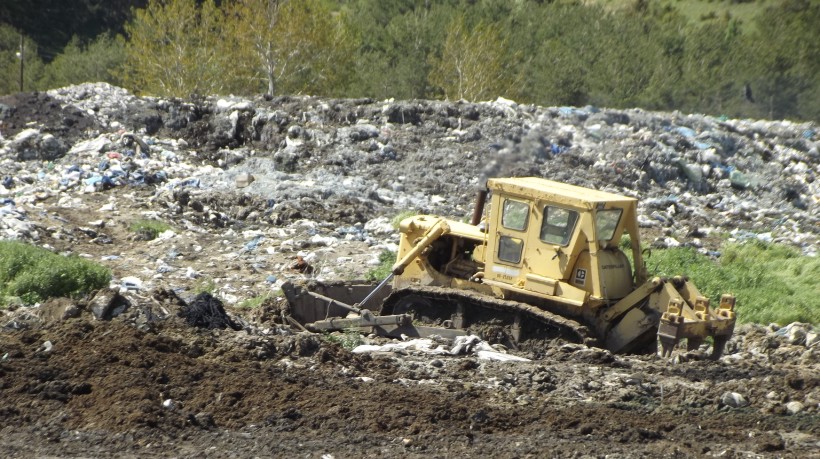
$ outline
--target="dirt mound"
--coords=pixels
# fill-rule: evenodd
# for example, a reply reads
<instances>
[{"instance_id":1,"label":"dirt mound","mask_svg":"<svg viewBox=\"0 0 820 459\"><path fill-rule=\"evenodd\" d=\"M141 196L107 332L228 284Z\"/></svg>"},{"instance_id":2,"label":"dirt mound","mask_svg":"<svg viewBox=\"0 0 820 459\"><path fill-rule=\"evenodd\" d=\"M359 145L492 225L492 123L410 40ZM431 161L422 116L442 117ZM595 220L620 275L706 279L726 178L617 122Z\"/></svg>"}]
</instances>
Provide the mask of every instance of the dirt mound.
<instances>
[{"instance_id":1,"label":"dirt mound","mask_svg":"<svg viewBox=\"0 0 820 459\"><path fill-rule=\"evenodd\" d=\"M64 105L58 100L45 93L19 93L0 97L0 133L7 138L12 138L24 129L33 128L38 128L42 131L64 139L71 143L86 136L87 131L99 129L99 125L94 117L87 114L73 105Z\"/></svg>"},{"instance_id":2,"label":"dirt mound","mask_svg":"<svg viewBox=\"0 0 820 459\"><path fill-rule=\"evenodd\" d=\"M754 376L714 363L674 367L658 362L609 357L609 363L570 363L575 359L584 360L582 348L554 351L571 359L516 365L480 362L470 358L433 359L353 354L312 334L251 334L229 330L190 328L175 318L146 332L117 321L101 322L85 317L0 336L0 395L4 401L0 414L4 441L0 445L3 456L117 454L190 456L210 447L229 455L306 455L440 457L455 454L507 457L573 456L580 453L636 456L771 453L784 457L805 457L815 447L820 431L817 414L787 416L752 408L726 409L716 403L719 392L694 401L690 395L704 392L696 386L717 388L732 380L737 388L751 382L773 381L766 386L777 389L776 379L798 386L794 376L781 380L778 373ZM810 391L818 377L804 374L800 390ZM22 441L32 435L46 441ZM614 382L615 393L604 388ZM577 397L563 391L567 385Z\"/></svg>"}]
</instances>

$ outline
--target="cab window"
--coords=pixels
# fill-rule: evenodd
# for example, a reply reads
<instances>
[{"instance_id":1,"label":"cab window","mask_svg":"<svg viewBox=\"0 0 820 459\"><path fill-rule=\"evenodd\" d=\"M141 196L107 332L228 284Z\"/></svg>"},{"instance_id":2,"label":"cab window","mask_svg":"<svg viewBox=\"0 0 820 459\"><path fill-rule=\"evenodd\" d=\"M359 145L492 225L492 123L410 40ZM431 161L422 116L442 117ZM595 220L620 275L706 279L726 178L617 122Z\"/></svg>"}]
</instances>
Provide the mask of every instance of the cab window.
<instances>
[{"instance_id":1,"label":"cab window","mask_svg":"<svg viewBox=\"0 0 820 459\"><path fill-rule=\"evenodd\" d=\"M523 249L523 240L518 238L507 236L501 236L499 240L498 259L503 261L516 264L520 263Z\"/></svg>"},{"instance_id":2,"label":"cab window","mask_svg":"<svg viewBox=\"0 0 820 459\"><path fill-rule=\"evenodd\" d=\"M543 213L543 219L540 232L540 240L546 243L564 246L568 244L574 230L578 217L578 213L572 210L551 206L545 206Z\"/></svg>"},{"instance_id":3,"label":"cab window","mask_svg":"<svg viewBox=\"0 0 820 459\"><path fill-rule=\"evenodd\" d=\"M596 218L596 227L597 239L603 241L608 241L613 238L616 229L622 214L622 209L608 209L606 210L598 210Z\"/></svg>"},{"instance_id":4,"label":"cab window","mask_svg":"<svg viewBox=\"0 0 820 459\"><path fill-rule=\"evenodd\" d=\"M526 229L528 221L529 207L527 203L522 202L509 199L505 199L503 204L502 219L501 223L504 228L520 231L524 231Z\"/></svg>"}]
</instances>

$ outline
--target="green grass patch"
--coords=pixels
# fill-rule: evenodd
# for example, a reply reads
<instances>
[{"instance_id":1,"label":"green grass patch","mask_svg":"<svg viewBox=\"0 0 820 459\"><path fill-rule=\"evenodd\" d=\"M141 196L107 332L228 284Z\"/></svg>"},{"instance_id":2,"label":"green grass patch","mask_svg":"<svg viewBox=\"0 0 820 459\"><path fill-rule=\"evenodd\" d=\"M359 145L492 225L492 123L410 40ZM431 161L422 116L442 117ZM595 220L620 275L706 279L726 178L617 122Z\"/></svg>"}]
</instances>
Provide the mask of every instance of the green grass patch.
<instances>
[{"instance_id":1,"label":"green grass patch","mask_svg":"<svg viewBox=\"0 0 820 459\"><path fill-rule=\"evenodd\" d=\"M238 308L247 309L255 309L260 307L270 296L267 295L260 296L246 299L238 303L237 306Z\"/></svg>"},{"instance_id":2,"label":"green grass patch","mask_svg":"<svg viewBox=\"0 0 820 459\"><path fill-rule=\"evenodd\" d=\"M263 304L270 299L284 296L283 292L280 288L275 291L264 295L246 299L238 303L237 307L242 308L250 309L254 309L258 308Z\"/></svg>"},{"instance_id":3,"label":"green grass patch","mask_svg":"<svg viewBox=\"0 0 820 459\"><path fill-rule=\"evenodd\" d=\"M0 304L7 304L14 298L19 298L23 303L31 304L55 297L74 297L81 296L107 286L111 279L111 273L109 269L97 263L75 256L62 256L41 248L15 241L0 241Z\"/></svg>"},{"instance_id":4,"label":"green grass patch","mask_svg":"<svg viewBox=\"0 0 820 459\"><path fill-rule=\"evenodd\" d=\"M141 238L145 240L152 240L157 238L162 233L173 228L171 226L163 222L156 220L142 219L133 222L129 227L129 230L137 234Z\"/></svg>"},{"instance_id":5,"label":"green grass patch","mask_svg":"<svg viewBox=\"0 0 820 459\"><path fill-rule=\"evenodd\" d=\"M744 243L726 244L719 260L715 261L691 248L677 248L653 250L651 257L645 260L650 274L663 276L686 275L691 279L702 293L710 298L713 305L717 305L721 293L734 293L737 299L736 311L739 321L767 324L773 322L783 325L797 321L820 325L820 258L803 256L797 249L784 245L753 241Z\"/></svg>"},{"instance_id":6,"label":"green grass patch","mask_svg":"<svg viewBox=\"0 0 820 459\"><path fill-rule=\"evenodd\" d=\"M359 330L349 329L341 333L324 334L324 339L328 342L335 343L340 345L347 350L351 350L360 345L364 344L364 340Z\"/></svg>"},{"instance_id":7,"label":"green grass patch","mask_svg":"<svg viewBox=\"0 0 820 459\"><path fill-rule=\"evenodd\" d=\"M214 295L217 289L216 282L211 278L201 278L193 288L195 294L198 295L204 293Z\"/></svg>"},{"instance_id":8,"label":"green grass patch","mask_svg":"<svg viewBox=\"0 0 820 459\"><path fill-rule=\"evenodd\" d=\"M393 264L396 262L396 254L388 250L383 250L379 255L379 265L365 273L365 279L369 281L380 281L386 278L391 272Z\"/></svg>"},{"instance_id":9,"label":"green grass patch","mask_svg":"<svg viewBox=\"0 0 820 459\"><path fill-rule=\"evenodd\" d=\"M400 224L403 220L407 218L412 217L418 214L417 212L411 210L407 210L398 214L391 219L391 223L394 229L399 229Z\"/></svg>"},{"instance_id":10,"label":"green grass patch","mask_svg":"<svg viewBox=\"0 0 820 459\"><path fill-rule=\"evenodd\" d=\"M365 273L365 279L369 281L380 281L386 278L391 272L393 264L396 262L396 253L384 249L379 255L379 265ZM407 210L398 214L391 219L391 224L395 229L399 229L399 224L405 219L417 215L417 212L411 210Z\"/></svg>"}]
</instances>

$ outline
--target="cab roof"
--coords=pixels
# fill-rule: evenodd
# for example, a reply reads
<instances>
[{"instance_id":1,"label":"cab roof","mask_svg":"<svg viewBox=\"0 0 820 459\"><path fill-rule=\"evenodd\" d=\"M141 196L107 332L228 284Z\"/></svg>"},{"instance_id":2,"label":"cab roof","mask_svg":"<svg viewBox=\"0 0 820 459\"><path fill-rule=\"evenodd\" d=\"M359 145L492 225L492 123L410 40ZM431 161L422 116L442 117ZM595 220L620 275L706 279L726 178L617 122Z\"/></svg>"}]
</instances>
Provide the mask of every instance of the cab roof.
<instances>
[{"instance_id":1,"label":"cab roof","mask_svg":"<svg viewBox=\"0 0 820 459\"><path fill-rule=\"evenodd\" d=\"M488 180L487 185L490 190L508 193L527 198L534 198L570 204L593 206L598 203L615 203L638 202L635 198L549 180L537 177L516 177L512 178L496 178Z\"/></svg>"}]
</instances>

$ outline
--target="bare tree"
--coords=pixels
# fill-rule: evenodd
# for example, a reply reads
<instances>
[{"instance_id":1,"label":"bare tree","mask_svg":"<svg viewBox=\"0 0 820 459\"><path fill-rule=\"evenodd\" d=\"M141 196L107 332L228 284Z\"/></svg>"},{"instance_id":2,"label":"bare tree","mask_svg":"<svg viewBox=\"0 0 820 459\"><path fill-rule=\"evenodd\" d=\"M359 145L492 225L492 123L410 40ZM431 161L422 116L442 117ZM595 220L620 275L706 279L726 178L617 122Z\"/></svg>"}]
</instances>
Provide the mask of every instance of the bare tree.
<instances>
[{"instance_id":1,"label":"bare tree","mask_svg":"<svg viewBox=\"0 0 820 459\"><path fill-rule=\"evenodd\" d=\"M242 73L246 79L264 84L269 94L280 92L299 93L308 91L315 92L326 92L331 90L350 74L357 41L347 27L342 14L331 10L318 0L240 0L229 7L227 14L230 34L236 42L232 51L237 57L235 70Z\"/></svg>"},{"instance_id":2,"label":"bare tree","mask_svg":"<svg viewBox=\"0 0 820 459\"><path fill-rule=\"evenodd\" d=\"M430 82L443 89L446 99L464 99L474 101L502 96L510 90L515 78L508 73L506 42L501 36L497 26L481 23L469 30L466 26L463 16L456 16L451 23L440 58L433 58Z\"/></svg>"}]
</instances>

